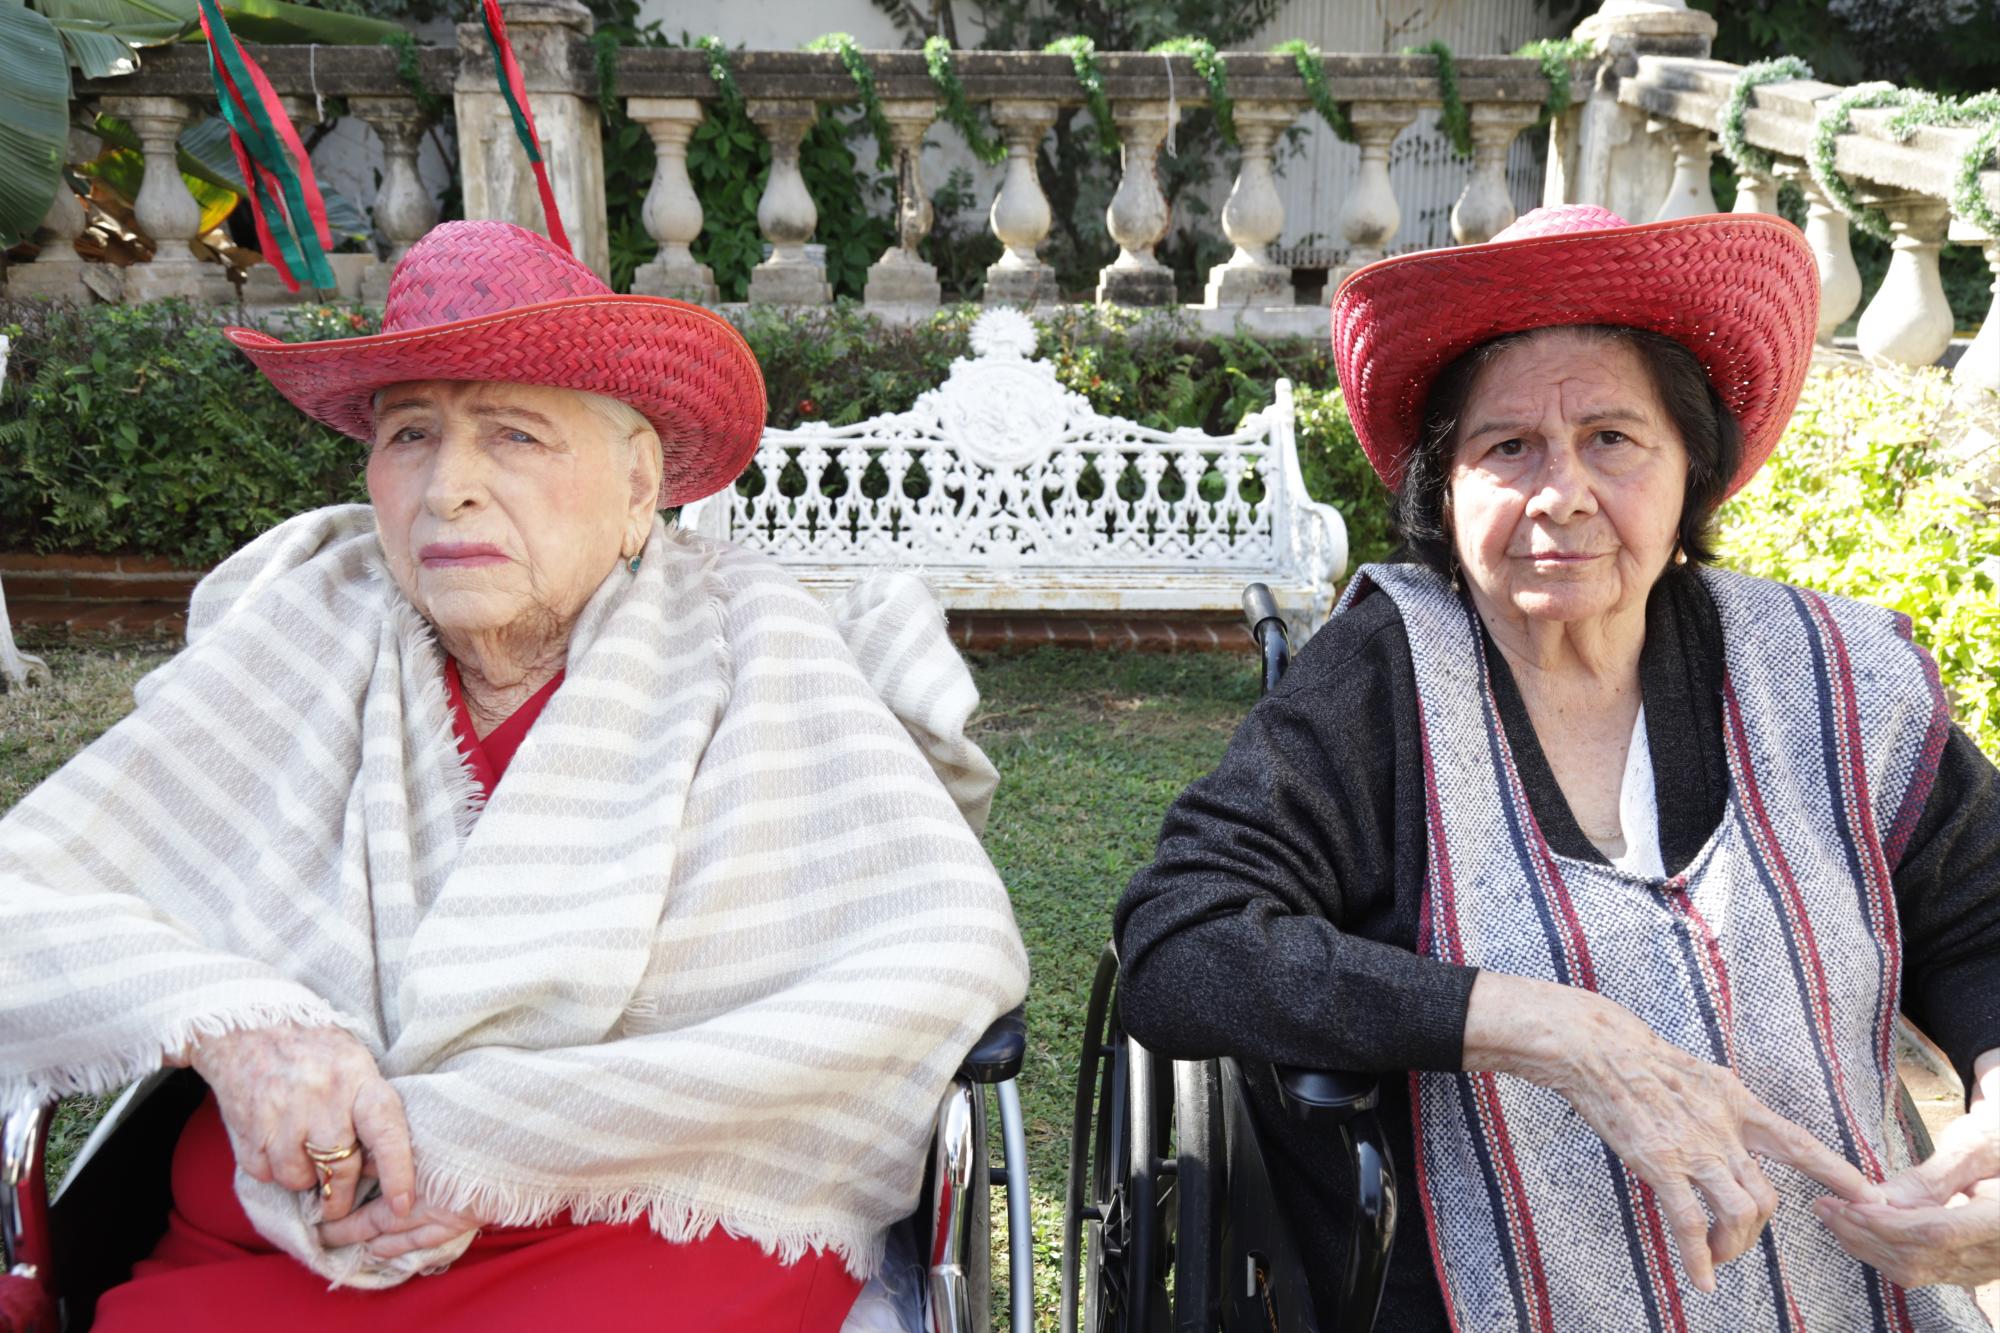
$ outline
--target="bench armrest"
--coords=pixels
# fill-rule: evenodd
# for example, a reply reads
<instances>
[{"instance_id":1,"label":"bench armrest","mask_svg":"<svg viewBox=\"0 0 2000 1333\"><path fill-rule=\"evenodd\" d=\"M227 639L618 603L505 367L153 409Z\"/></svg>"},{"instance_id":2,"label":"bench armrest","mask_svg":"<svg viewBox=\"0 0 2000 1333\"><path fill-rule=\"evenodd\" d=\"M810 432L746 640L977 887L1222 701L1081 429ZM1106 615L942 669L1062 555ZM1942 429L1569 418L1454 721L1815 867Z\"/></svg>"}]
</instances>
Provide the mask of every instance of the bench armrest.
<instances>
[{"instance_id":1,"label":"bench armrest","mask_svg":"<svg viewBox=\"0 0 2000 1333\"><path fill-rule=\"evenodd\" d=\"M960 1074L975 1084L997 1084L1017 1077L1023 1064L1025 1051L1025 1003L997 1018L968 1052L961 1063Z\"/></svg>"}]
</instances>

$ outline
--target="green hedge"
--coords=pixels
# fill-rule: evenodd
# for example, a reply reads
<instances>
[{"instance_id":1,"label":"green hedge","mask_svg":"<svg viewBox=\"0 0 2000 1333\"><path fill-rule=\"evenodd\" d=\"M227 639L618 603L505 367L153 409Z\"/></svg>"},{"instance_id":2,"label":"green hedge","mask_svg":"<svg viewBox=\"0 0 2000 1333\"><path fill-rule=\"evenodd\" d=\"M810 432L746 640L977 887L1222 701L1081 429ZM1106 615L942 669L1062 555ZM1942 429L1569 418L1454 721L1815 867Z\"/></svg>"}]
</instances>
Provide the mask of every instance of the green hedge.
<instances>
[{"instance_id":1,"label":"green hedge","mask_svg":"<svg viewBox=\"0 0 2000 1333\"><path fill-rule=\"evenodd\" d=\"M305 420L220 335L227 313L170 301L139 307L71 307L0 302L0 331L14 336L14 353L0 401L0 549L156 555L197 566L211 564L281 519L306 508L362 497L362 446ZM1148 317L1083 309L1041 321L1041 354L1054 361L1059 378L1101 410L1164 429L1188 426L1223 432L1268 403L1276 377L1289 375L1299 387L1299 442L1310 489L1346 515L1356 561L1387 552L1387 495L1359 455L1340 404L1325 346L1320 341L1206 337L1177 314ZM976 307L952 307L913 327L887 325L850 303L806 313L754 308L743 329L765 369L771 424L788 427L813 419L842 424L905 409L965 354ZM290 338L344 336L373 330L367 313L315 307L273 331Z\"/></svg>"}]
</instances>

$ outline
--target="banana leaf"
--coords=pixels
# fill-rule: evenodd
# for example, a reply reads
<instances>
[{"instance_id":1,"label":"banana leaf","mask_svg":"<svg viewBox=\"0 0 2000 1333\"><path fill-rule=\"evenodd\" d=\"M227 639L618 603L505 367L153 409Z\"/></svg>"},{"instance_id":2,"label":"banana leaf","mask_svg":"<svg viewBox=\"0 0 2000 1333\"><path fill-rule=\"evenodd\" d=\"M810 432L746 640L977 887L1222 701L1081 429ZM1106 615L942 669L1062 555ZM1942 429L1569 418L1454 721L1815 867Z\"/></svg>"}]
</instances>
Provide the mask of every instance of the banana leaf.
<instances>
[{"instance_id":1,"label":"banana leaf","mask_svg":"<svg viewBox=\"0 0 2000 1333\"><path fill-rule=\"evenodd\" d=\"M67 150L70 79L61 35L47 18L26 8L19 0L0 0L0 247L10 246L33 234L54 200Z\"/></svg>"}]
</instances>

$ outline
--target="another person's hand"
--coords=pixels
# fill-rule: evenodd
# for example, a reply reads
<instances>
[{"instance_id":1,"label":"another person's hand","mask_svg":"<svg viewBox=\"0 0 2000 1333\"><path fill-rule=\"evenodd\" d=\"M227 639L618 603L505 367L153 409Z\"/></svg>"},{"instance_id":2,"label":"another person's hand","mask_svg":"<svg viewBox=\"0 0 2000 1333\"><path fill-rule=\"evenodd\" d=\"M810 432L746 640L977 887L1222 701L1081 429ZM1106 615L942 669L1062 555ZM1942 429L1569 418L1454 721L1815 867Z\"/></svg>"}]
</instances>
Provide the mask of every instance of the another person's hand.
<instances>
[{"instance_id":1,"label":"another person's hand","mask_svg":"<svg viewBox=\"0 0 2000 1333\"><path fill-rule=\"evenodd\" d=\"M1715 1290L1715 1267L1751 1250L1780 1200L1753 1153L1795 1167L1847 1200L1878 1201L1884 1196L1852 1164L1755 1098L1728 1068L1702 1061L1659 1037L1637 1015L1592 992L1482 970L1475 982L1465 1030L1464 1068L1504 1071L1561 1093L1630 1170L1652 1188L1676 1239L1684 1269L1698 1290Z\"/></svg>"},{"instance_id":2,"label":"another person's hand","mask_svg":"<svg viewBox=\"0 0 2000 1333\"><path fill-rule=\"evenodd\" d=\"M329 1249L360 1243L377 1259L392 1259L409 1252L441 1245L482 1227L482 1220L469 1213L451 1212L422 1199L404 1213L393 1209L386 1198L376 1197L341 1219L322 1223L319 1229L321 1242Z\"/></svg>"},{"instance_id":3,"label":"another person's hand","mask_svg":"<svg viewBox=\"0 0 2000 1333\"><path fill-rule=\"evenodd\" d=\"M1850 1254L1882 1272L1904 1288L1942 1283L1973 1287L2000 1280L2000 1048L1983 1054L1975 1065L1974 1093L1967 1113L1948 1124L1937 1137L1933 1156L1885 1181L1886 1203L1866 1204L1819 1199L1814 1209Z\"/></svg>"},{"instance_id":4,"label":"another person's hand","mask_svg":"<svg viewBox=\"0 0 2000 1333\"><path fill-rule=\"evenodd\" d=\"M199 1039L185 1058L213 1089L240 1168L253 1178L298 1191L322 1189L322 1178L307 1153L307 1145L334 1151L354 1144L354 1153L329 1165L322 1210L326 1219L344 1218L353 1208L364 1173L380 1181L383 1197L399 1216L410 1212L414 1190L414 1169L408 1128L400 1096L380 1073L370 1052L351 1035L336 1028L284 1026L228 1032Z\"/></svg>"}]
</instances>

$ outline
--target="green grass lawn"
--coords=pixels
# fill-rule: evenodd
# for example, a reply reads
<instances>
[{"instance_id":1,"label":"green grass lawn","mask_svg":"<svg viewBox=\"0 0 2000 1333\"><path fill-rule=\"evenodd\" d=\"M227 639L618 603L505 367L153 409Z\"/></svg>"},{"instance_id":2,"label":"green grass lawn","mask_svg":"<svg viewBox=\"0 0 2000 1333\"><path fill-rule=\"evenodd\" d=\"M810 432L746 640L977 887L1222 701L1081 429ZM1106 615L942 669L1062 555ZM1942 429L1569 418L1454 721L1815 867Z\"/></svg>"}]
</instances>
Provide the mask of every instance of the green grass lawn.
<instances>
[{"instance_id":1,"label":"green grass lawn","mask_svg":"<svg viewBox=\"0 0 2000 1333\"><path fill-rule=\"evenodd\" d=\"M974 659L983 701L973 732L1003 773L985 841L1012 895L1033 966L1027 1061L1021 1080L1033 1179L1039 1326L1053 1329L1059 1256L1057 1250L1076 1057L1089 981L1108 932L1112 907L1126 880L1149 858L1163 810L1188 782L1214 764L1257 691L1256 667L1247 649L1242 655L1161 656L1045 650L1022 656ZM42 646L54 683L35 690L0 695L0 810L4 810L129 709L131 684L170 655L163 645ZM51 1161L67 1162L103 1108L97 1099L81 1099L64 1107L52 1136ZM1006 1269L996 1261L996 1326L1004 1326ZM1005 1226L1001 1198L995 1194L996 1223Z\"/></svg>"}]
</instances>

